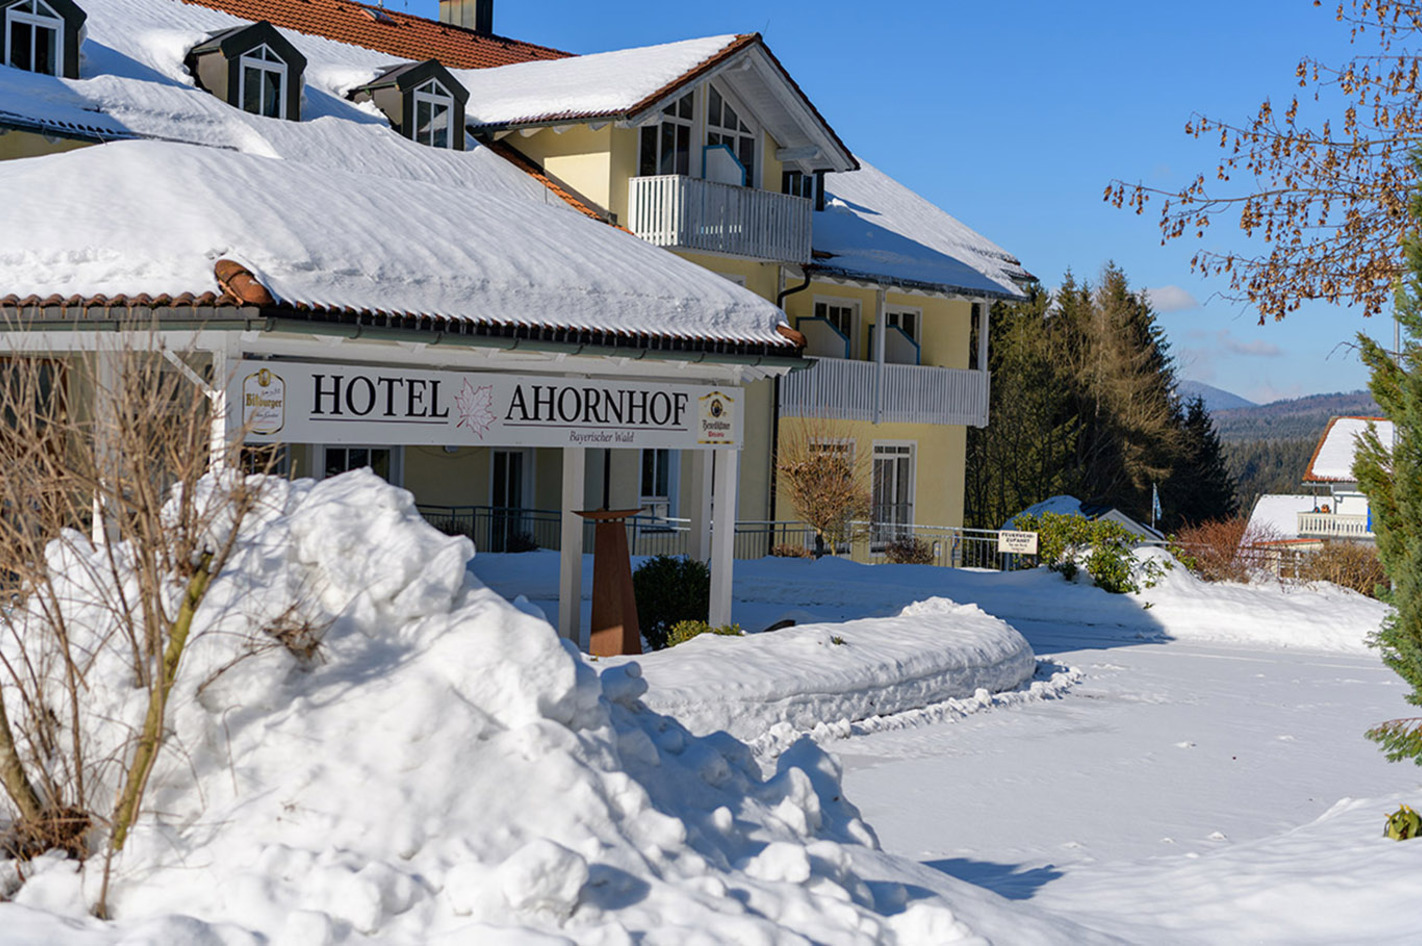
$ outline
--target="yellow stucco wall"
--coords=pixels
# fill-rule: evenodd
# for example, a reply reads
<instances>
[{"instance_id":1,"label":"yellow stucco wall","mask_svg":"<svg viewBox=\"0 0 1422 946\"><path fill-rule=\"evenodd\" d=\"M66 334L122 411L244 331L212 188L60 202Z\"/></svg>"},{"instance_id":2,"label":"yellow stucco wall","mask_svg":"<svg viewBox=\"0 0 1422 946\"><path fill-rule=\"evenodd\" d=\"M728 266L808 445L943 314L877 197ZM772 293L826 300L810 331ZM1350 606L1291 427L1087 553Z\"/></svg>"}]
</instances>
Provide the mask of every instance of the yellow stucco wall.
<instances>
[{"instance_id":1,"label":"yellow stucco wall","mask_svg":"<svg viewBox=\"0 0 1422 946\"><path fill-rule=\"evenodd\" d=\"M93 143L63 138L50 139L43 135L16 130L12 130L0 135L0 160L9 160L70 151L89 146Z\"/></svg>"},{"instance_id":2,"label":"yellow stucco wall","mask_svg":"<svg viewBox=\"0 0 1422 946\"><path fill-rule=\"evenodd\" d=\"M541 165L548 172L603 208L615 211L614 179L611 172L613 151L613 131L610 125L595 131L588 125L573 125L561 133L545 127L527 138L517 133L507 138L507 143ZM624 180L621 185L623 205L626 200Z\"/></svg>"}]
</instances>

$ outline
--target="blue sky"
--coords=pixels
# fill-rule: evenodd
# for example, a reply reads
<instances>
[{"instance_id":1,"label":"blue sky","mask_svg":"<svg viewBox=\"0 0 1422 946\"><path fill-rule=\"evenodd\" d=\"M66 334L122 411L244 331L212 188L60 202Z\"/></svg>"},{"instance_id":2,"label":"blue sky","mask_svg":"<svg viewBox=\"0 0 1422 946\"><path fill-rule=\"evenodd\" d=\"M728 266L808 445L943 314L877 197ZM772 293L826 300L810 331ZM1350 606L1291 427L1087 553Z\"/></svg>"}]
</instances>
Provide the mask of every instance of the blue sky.
<instances>
[{"instance_id":1,"label":"blue sky","mask_svg":"<svg viewBox=\"0 0 1422 946\"><path fill-rule=\"evenodd\" d=\"M1257 313L1215 295L1227 287L1189 272L1194 240L1161 246L1155 218L1112 209L1101 196L1111 178L1175 187L1218 162L1218 148L1183 134L1192 111L1243 121L1267 98L1284 102L1294 91L1294 67L1304 53L1337 62L1349 53L1347 32L1334 20L1332 0L1317 8L1308 0L1200 0L1186 5L1114 2L901 0L875 3L840 0L720 0L706 5L642 0L496 0L493 25L500 34L583 53L724 33L758 31L824 115L854 151L1015 254L1050 287L1068 270L1091 281L1108 259L1122 266L1134 286L1152 289L1182 375L1260 401L1365 387L1367 376L1351 344L1360 329L1391 341L1392 321L1324 305L1310 306L1280 322L1259 327ZM1208 236L1215 247L1241 246L1242 236L1232 222L1220 221ZM436 0L386 0L390 7L436 17Z\"/></svg>"}]
</instances>

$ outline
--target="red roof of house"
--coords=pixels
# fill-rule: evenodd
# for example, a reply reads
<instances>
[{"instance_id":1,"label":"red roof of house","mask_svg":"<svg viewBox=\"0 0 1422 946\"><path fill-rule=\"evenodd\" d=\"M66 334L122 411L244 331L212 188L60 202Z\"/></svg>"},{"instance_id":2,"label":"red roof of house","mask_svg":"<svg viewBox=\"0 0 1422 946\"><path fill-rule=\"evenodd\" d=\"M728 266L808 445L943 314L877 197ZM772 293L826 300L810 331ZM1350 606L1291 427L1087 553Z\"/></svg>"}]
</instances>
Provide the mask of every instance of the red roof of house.
<instances>
[{"instance_id":1,"label":"red roof of house","mask_svg":"<svg viewBox=\"0 0 1422 946\"><path fill-rule=\"evenodd\" d=\"M341 0L183 0L252 21L268 21L278 28L289 29L383 52L399 58L420 61L437 58L446 68L484 68L534 60L566 58L569 53L434 21L385 8Z\"/></svg>"}]
</instances>

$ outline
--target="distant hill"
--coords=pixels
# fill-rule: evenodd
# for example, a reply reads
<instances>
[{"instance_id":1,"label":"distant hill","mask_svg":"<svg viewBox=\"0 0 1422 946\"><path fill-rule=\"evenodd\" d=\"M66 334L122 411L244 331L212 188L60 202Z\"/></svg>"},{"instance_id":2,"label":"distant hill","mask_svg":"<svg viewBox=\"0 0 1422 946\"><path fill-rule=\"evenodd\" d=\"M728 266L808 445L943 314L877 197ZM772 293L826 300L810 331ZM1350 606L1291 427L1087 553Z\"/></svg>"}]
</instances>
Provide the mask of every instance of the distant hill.
<instances>
[{"instance_id":1,"label":"distant hill","mask_svg":"<svg viewBox=\"0 0 1422 946\"><path fill-rule=\"evenodd\" d=\"M1350 415L1368 416L1381 414L1380 408L1366 391L1315 395L1294 399L1277 401L1264 405L1210 411L1222 443L1236 443L1247 441L1308 439L1316 443L1331 417Z\"/></svg>"},{"instance_id":2,"label":"distant hill","mask_svg":"<svg viewBox=\"0 0 1422 946\"><path fill-rule=\"evenodd\" d=\"M1177 392L1183 401L1190 401L1197 397L1201 398L1207 411L1213 415L1224 410L1257 407L1256 403L1232 393L1198 381L1182 380L1177 383Z\"/></svg>"}]
</instances>

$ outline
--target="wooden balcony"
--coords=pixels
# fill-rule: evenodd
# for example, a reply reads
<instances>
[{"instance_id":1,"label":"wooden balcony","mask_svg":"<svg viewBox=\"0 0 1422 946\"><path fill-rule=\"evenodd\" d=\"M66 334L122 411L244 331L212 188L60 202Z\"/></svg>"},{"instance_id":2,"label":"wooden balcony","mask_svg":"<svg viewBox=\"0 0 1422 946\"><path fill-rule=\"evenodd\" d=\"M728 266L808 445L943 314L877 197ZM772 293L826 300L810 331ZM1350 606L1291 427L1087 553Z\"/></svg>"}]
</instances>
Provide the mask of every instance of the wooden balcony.
<instances>
[{"instance_id":1,"label":"wooden balcony","mask_svg":"<svg viewBox=\"0 0 1422 946\"><path fill-rule=\"evenodd\" d=\"M1345 539L1373 541L1376 537L1368 528L1367 515L1312 512L1299 512L1298 517L1298 537L1303 538Z\"/></svg>"},{"instance_id":2,"label":"wooden balcony","mask_svg":"<svg viewBox=\"0 0 1422 946\"><path fill-rule=\"evenodd\" d=\"M916 423L984 427L988 423L990 374L981 371L901 364L888 364L832 358L817 358L813 367L783 377L780 388L781 415L890 423Z\"/></svg>"},{"instance_id":3,"label":"wooden balcony","mask_svg":"<svg viewBox=\"0 0 1422 946\"><path fill-rule=\"evenodd\" d=\"M663 175L630 179L628 228L642 239L659 246L709 252L752 259L804 263L811 259L811 201L797 197L679 175Z\"/></svg>"}]
</instances>

